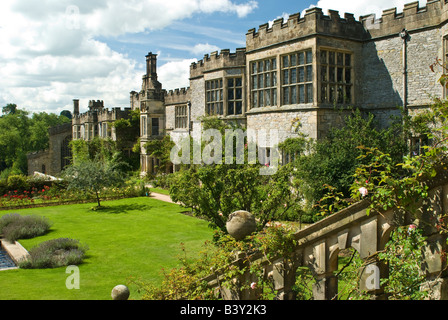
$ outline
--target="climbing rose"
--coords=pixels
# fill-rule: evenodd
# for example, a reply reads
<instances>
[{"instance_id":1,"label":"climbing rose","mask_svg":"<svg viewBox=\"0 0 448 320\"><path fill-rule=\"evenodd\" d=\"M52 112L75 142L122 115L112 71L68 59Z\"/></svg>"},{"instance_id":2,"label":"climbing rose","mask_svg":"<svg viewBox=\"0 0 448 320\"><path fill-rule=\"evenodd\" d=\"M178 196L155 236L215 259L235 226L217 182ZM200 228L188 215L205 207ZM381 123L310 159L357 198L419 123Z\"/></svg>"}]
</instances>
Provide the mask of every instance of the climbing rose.
<instances>
[{"instance_id":1,"label":"climbing rose","mask_svg":"<svg viewBox=\"0 0 448 320\"><path fill-rule=\"evenodd\" d=\"M409 224L408 232L414 231L416 229L416 225L412 224L410 226Z\"/></svg>"},{"instance_id":2,"label":"climbing rose","mask_svg":"<svg viewBox=\"0 0 448 320\"><path fill-rule=\"evenodd\" d=\"M364 187L360 187L362 188L359 188L359 192L361 193L362 197L364 197L368 194L368 190Z\"/></svg>"}]
</instances>

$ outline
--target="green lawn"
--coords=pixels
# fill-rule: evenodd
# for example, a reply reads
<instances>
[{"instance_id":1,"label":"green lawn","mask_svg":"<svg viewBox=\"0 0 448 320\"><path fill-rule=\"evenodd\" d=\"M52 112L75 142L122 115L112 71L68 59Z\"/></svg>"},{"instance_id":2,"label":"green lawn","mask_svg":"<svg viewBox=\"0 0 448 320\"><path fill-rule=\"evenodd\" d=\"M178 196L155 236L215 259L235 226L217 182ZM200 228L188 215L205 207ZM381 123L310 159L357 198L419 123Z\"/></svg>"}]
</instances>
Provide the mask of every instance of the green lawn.
<instances>
[{"instance_id":1,"label":"green lawn","mask_svg":"<svg viewBox=\"0 0 448 320\"><path fill-rule=\"evenodd\" d=\"M164 189L160 188L150 188L150 191L156 193L162 194L169 195L169 190Z\"/></svg>"},{"instance_id":2,"label":"green lawn","mask_svg":"<svg viewBox=\"0 0 448 320\"><path fill-rule=\"evenodd\" d=\"M25 215L29 214L46 216L53 224L49 234L31 239L18 241L28 250L42 241L63 237L77 239L89 246L85 262L79 266L80 274L80 289L66 289L66 279L71 275L66 273L66 268L31 270L24 269L0 271L0 300L37 300L61 299L66 300L98 300L111 299L111 291L114 286L120 284L127 284L131 291L130 299L139 299L140 295L134 285L127 283L130 277L158 283L161 279L161 268L173 268L178 262L177 257L180 253L180 243L184 243L189 254L193 255L200 250L204 241L211 239L212 230L208 228L207 222L181 214L184 209L175 204L167 203L149 198L135 198L103 202L107 209L95 211L89 210L95 204L84 204L6 211L0 211L0 217L5 214L14 212Z\"/></svg>"}]
</instances>

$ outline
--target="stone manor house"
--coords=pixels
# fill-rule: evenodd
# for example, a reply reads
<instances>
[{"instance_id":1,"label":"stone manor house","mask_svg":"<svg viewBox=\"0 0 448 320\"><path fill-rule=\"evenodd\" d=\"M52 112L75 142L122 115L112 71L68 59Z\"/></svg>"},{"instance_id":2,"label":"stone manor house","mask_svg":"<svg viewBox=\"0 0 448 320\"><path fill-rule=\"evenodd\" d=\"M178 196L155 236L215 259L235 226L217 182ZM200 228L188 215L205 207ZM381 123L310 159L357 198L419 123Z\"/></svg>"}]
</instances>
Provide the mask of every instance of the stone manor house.
<instances>
[{"instance_id":1,"label":"stone manor house","mask_svg":"<svg viewBox=\"0 0 448 320\"><path fill-rule=\"evenodd\" d=\"M246 47L236 49L234 53L225 49L205 55L202 59L190 66L190 87L167 91L157 79L157 55L150 53L146 56L147 73L143 76L141 90L130 92L130 108L123 110L115 109L111 111L105 109L101 101L91 101L88 113L79 115L79 101L75 100L71 134L73 139L90 139L97 135L116 139L111 123L117 119L128 116L131 110L140 109L141 174L153 173L159 161L147 154L144 145L148 140L159 139L168 134L189 133L200 124L200 117L207 115L215 115L227 121L235 121L249 129L279 129L279 142L298 135L299 130L314 139L323 138L330 128L340 123L340 109L348 111L357 108L374 114L382 125L387 125L390 116L399 114L400 107L411 114L430 105L434 96L446 97L446 90L437 82L443 71L442 66L432 72L429 67L439 58L444 65L448 58L448 0L431 0L423 8L416 2L406 4L402 13L395 8L384 10L381 17L361 16L357 21L353 14L345 13L343 17L336 11L330 10L325 14L317 7L306 10L303 16L299 13L291 15L288 20L278 19L271 26L267 23L248 31L246 35ZM259 146L268 157L271 145ZM283 154L282 161L288 161L288 155Z\"/></svg>"}]
</instances>

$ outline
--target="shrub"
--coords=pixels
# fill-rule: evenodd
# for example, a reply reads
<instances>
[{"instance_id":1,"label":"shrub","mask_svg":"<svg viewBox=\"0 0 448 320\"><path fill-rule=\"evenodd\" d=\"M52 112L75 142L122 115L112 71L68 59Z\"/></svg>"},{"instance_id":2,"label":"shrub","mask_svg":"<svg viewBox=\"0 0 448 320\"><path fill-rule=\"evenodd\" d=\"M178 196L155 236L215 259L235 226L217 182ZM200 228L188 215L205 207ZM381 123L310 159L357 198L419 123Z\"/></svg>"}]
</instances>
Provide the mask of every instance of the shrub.
<instances>
[{"instance_id":1,"label":"shrub","mask_svg":"<svg viewBox=\"0 0 448 320\"><path fill-rule=\"evenodd\" d=\"M15 241L18 239L27 239L35 237L41 235L45 234L50 228L51 224L47 218L38 216L22 216L18 214L7 214L0 219L0 234L3 234L4 238L9 241Z\"/></svg>"},{"instance_id":2,"label":"shrub","mask_svg":"<svg viewBox=\"0 0 448 320\"><path fill-rule=\"evenodd\" d=\"M48 268L55 268L64 266L81 264L85 256L86 251L89 250L87 246L83 245L77 240L66 238L57 238L59 239L48 240L33 248L29 251L30 257L26 260L19 263L19 267L27 269Z\"/></svg>"},{"instance_id":3,"label":"shrub","mask_svg":"<svg viewBox=\"0 0 448 320\"><path fill-rule=\"evenodd\" d=\"M9 190L19 190L21 191L29 189L29 185L28 178L24 175L10 175L7 180L7 182Z\"/></svg>"}]
</instances>

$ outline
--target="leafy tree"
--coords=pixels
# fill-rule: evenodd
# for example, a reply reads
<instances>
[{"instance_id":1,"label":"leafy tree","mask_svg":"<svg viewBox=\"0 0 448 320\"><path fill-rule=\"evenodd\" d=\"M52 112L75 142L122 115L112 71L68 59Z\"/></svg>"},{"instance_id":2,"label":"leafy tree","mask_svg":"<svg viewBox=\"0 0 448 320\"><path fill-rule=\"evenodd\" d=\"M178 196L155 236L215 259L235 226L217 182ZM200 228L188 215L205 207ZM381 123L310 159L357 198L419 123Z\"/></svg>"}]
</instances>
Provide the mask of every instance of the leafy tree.
<instances>
[{"instance_id":1,"label":"leafy tree","mask_svg":"<svg viewBox=\"0 0 448 320\"><path fill-rule=\"evenodd\" d=\"M162 140L151 140L147 142L144 146L146 150L147 154L160 160L159 168L156 168L158 172L163 173L165 172L167 165L171 162L170 155L170 151L174 146L174 142L172 142L170 136L166 134Z\"/></svg>"},{"instance_id":2,"label":"leafy tree","mask_svg":"<svg viewBox=\"0 0 448 320\"><path fill-rule=\"evenodd\" d=\"M78 190L95 196L98 206L98 208L101 207L100 198L101 191L105 188L119 186L123 185L125 181L125 175L120 168L123 164L118 161L102 161L98 157L94 159L84 159L77 161L73 164L65 169L63 173L64 178L68 183L68 190Z\"/></svg>"},{"instance_id":3,"label":"leafy tree","mask_svg":"<svg viewBox=\"0 0 448 320\"><path fill-rule=\"evenodd\" d=\"M33 113L30 122L30 129L29 127L30 135L30 151L37 151L47 149L49 146L49 133L48 128L56 126L66 123L70 123L70 119L63 115L58 115L51 113L41 112L39 113Z\"/></svg>"},{"instance_id":4,"label":"leafy tree","mask_svg":"<svg viewBox=\"0 0 448 320\"><path fill-rule=\"evenodd\" d=\"M64 116L69 119L72 119L72 113L68 110L63 110L62 112L61 110L60 116Z\"/></svg>"},{"instance_id":5,"label":"leafy tree","mask_svg":"<svg viewBox=\"0 0 448 320\"><path fill-rule=\"evenodd\" d=\"M284 219L298 210L300 206L300 193L292 191L298 189L294 188L288 168L281 168L272 176L260 175L261 164L245 164L229 163L223 160L223 164L195 165L186 166L172 176L170 183L170 194L172 199L181 203L186 207L191 208L196 215L207 217L213 227L217 227L226 233L226 221L231 213L238 210L245 210L254 214L258 218L260 229L269 221L277 219ZM237 128L215 118L205 118L203 129L213 128L220 131L225 140L224 130ZM245 159L247 159L249 146L245 149ZM222 147L225 148L225 143L223 139ZM205 148L205 143L200 147ZM226 151L223 149L223 157ZM234 152L234 161L236 153Z\"/></svg>"},{"instance_id":6,"label":"leafy tree","mask_svg":"<svg viewBox=\"0 0 448 320\"><path fill-rule=\"evenodd\" d=\"M64 116L58 116L54 114L48 114L44 112L34 113L31 117L29 112L19 109L13 104L9 104L3 108L3 116L0 117L0 172L6 169L13 174L27 174L27 153L42 150L48 148L49 142L49 134L48 129L53 126L69 122L70 120Z\"/></svg>"},{"instance_id":7,"label":"leafy tree","mask_svg":"<svg viewBox=\"0 0 448 320\"><path fill-rule=\"evenodd\" d=\"M10 104L12 103L8 104L2 108L2 113L7 115L9 114L13 114L15 113L17 109L17 105L15 104Z\"/></svg>"},{"instance_id":8,"label":"leafy tree","mask_svg":"<svg viewBox=\"0 0 448 320\"><path fill-rule=\"evenodd\" d=\"M0 117L0 170L3 170L7 168L12 168L14 173L27 173L27 168L26 153L30 151L30 141L26 137L30 137L30 120L26 111L18 110L14 112Z\"/></svg>"},{"instance_id":9,"label":"leafy tree","mask_svg":"<svg viewBox=\"0 0 448 320\"><path fill-rule=\"evenodd\" d=\"M310 204L315 204L324 197L329 190L334 194L338 194L341 199L350 198L350 188L354 181L354 175L357 167L364 163L360 157L364 152L358 147L368 147L377 148L391 155L391 160L396 163L400 162L407 149L407 144L403 134L402 121L395 120L389 128L379 129L372 114L364 116L357 110L344 119L344 125L339 128L335 128L330 131L327 137L321 140L309 142L308 146L303 149L307 151L297 157L293 164L295 170L293 175L302 180L302 191ZM301 144L303 139L299 138Z\"/></svg>"}]
</instances>

